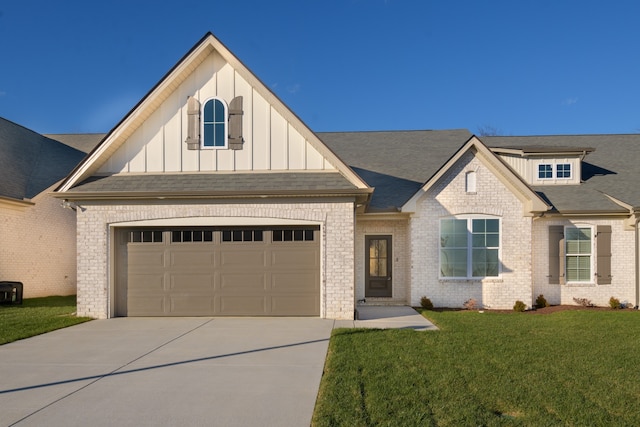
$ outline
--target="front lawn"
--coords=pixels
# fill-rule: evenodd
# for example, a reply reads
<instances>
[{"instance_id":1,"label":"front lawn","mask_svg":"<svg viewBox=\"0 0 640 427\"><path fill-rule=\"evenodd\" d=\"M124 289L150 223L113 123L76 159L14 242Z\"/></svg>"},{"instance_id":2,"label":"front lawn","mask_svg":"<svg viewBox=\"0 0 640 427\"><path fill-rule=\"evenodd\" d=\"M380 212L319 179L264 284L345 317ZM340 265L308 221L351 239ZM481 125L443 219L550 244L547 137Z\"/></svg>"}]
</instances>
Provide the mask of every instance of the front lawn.
<instances>
[{"instance_id":1,"label":"front lawn","mask_svg":"<svg viewBox=\"0 0 640 427\"><path fill-rule=\"evenodd\" d=\"M76 305L76 295L73 296L60 296L25 299L22 305L0 305L0 345L80 323L90 320L90 318L75 317Z\"/></svg>"},{"instance_id":2,"label":"front lawn","mask_svg":"<svg viewBox=\"0 0 640 427\"><path fill-rule=\"evenodd\" d=\"M640 425L640 315L638 311L594 311L582 310L547 314L455 312L425 312L426 316L440 327L440 331L337 329L333 333L313 420L313 426L389 426L566 425L631 426Z\"/></svg>"}]
</instances>

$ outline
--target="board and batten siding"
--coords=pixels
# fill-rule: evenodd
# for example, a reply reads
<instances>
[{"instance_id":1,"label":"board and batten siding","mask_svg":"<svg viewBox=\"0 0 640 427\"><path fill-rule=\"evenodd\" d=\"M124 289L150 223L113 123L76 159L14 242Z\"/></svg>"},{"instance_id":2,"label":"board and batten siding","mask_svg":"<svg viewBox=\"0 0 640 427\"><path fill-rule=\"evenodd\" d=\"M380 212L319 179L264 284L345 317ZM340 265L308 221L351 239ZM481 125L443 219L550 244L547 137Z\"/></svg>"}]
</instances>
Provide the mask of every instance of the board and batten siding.
<instances>
[{"instance_id":1,"label":"board and batten siding","mask_svg":"<svg viewBox=\"0 0 640 427\"><path fill-rule=\"evenodd\" d=\"M234 171L331 170L335 169L305 138L297 129L293 126L254 88L228 63L215 50L195 69L188 78L175 88L173 92L128 138L99 170L98 174L133 173L200 172ZM234 97L243 96L243 146L242 150L218 149L188 150L185 141L187 137L187 98L192 95L202 102L214 96L222 99L228 104Z\"/></svg>"},{"instance_id":2,"label":"board and batten siding","mask_svg":"<svg viewBox=\"0 0 640 427\"><path fill-rule=\"evenodd\" d=\"M529 158L504 154L499 154L499 157L504 161L522 177L529 185L575 185L580 184L581 172L581 165L579 157L539 157ZM557 164L571 164L571 178L565 179L538 179L538 164L549 164L553 165L555 176L555 168Z\"/></svg>"}]
</instances>

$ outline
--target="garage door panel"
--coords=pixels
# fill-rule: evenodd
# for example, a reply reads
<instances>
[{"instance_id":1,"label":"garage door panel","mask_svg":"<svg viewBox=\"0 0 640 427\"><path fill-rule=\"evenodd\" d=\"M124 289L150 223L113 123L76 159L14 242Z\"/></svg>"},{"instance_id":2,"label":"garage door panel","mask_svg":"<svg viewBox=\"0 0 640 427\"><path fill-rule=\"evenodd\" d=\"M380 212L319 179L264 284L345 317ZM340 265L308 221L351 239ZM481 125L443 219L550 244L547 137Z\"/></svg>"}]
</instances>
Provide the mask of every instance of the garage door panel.
<instances>
[{"instance_id":1,"label":"garage door panel","mask_svg":"<svg viewBox=\"0 0 640 427\"><path fill-rule=\"evenodd\" d=\"M161 271L160 274L142 274L130 273L129 278L129 294L142 293L142 294L160 292L164 292L164 275Z\"/></svg>"},{"instance_id":2,"label":"garage door panel","mask_svg":"<svg viewBox=\"0 0 640 427\"><path fill-rule=\"evenodd\" d=\"M223 248L220 255L221 261L221 268L239 267L244 268L263 268L266 264L266 254L264 250L226 250Z\"/></svg>"},{"instance_id":3,"label":"garage door panel","mask_svg":"<svg viewBox=\"0 0 640 427\"><path fill-rule=\"evenodd\" d=\"M293 272L289 273L276 273L272 274L271 285L271 290L278 292L301 292L314 294L319 292L319 282L313 273L306 273Z\"/></svg>"},{"instance_id":4,"label":"garage door panel","mask_svg":"<svg viewBox=\"0 0 640 427\"><path fill-rule=\"evenodd\" d=\"M170 251L170 266L178 268L182 267L186 268L209 267L215 267L215 256L212 250L210 248L208 252L198 251L186 251L188 250L174 251Z\"/></svg>"},{"instance_id":5,"label":"garage door panel","mask_svg":"<svg viewBox=\"0 0 640 427\"><path fill-rule=\"evenodd\" d=\"M137 296L129 294L128 303L128 309L130 313L136 313L137 316L152 316L163 315L165 312L165 303L163 295L155 295Z\"/></svg>"},{"instance_id":6,"label":"garage door panel","mask_svg":"<svg viewBox=\"0 0 640 427\"><path fill-rule=\"evenodd\" d=\"M215 285L215 278L213 274L180 273L175 273L173 274L169 274L170 286L170 290L179 292L206 293L214 291Z\"/></svg>"},{"instance_id":7,"label":"garage door panel","mask_svg":"<svg viewBox=\"0 0 640 427\"><path fill-rule=\"evenodd\" d=\"M142 247L134 247L129 249L128 257L129 261L129 266L133 266L135 268L142 268L155 267L162 268L164 265L164 249L144 251Z\"/></svg>"},{"instance_id":8,"label":"garage door panel","mask_svg":"<svg viewBox=\"0 0 640 427\"><path fill-rule=\"evenodd\" d=\"M126 282L124 301L115 312L131 316L318 316L320 312L320 245L317 229L311 234L304 228L280 231L277 238L274 230L256 228L244 229L235 228L207 229L208 240L191 240L201 231L184 227L157 232L162 238L151 242L129 242L126 247ZM146 236L149 231L135 230L132 234Z\"/></svg>"},{"instance_id":9,"label":"garage door panel","mask_svg":"<svg viewBox=\"0 0 640 427\"><path fill-rule=\"evenodd\" d=\"M294 316L319 315L319 296L313 295L292 295L294 294L286 296L275 296L271 297L271 311L273 315L282 316Z\"/></svg>"},{"instance_id":10,"label":"garage door panel","mask_svg":"<svg viewBox=\"0 0 640 427\"><path fill-rule=\"evenodd\" d=\"M263 315L268 314L267 309L267 298L264 296L220 296L220 314L225 315L235 315L239 316L246 315Z\"/></svg>"},{"instance_id":11,"label":"garage door panel","mask_svg":"<svg viewBox=\"0 0 640 427\"><path fill-rule=\"evenodd\" d=\"M170 310L173 315L182 315L186 316L201 315L210 315L214 309L214 300L213 296L192 295L186 296L174 296L170 297Z\"/></svg>"},{"instance_id":12,"label":"garage door panel","mask_svg":"<svg viewBox=\"0 0 640 427\"><path fill-rule=\"evenodd\" d=\"M283 249L279 248L273 251L271 256L272 260L272 266L277 268L298 269L304 269L316 267L318 266L319 259L319 255L317 251L304 251L300 249L296 250L292 248Z\"/></svg>"},{"instance_id":13,"label":"garage door panel","mask_svg":"<svg viewBox=\"0 0 640 427\"><path fill-rule=\"evenodd\" d=\"M221 273L220 278L220 288L225 291L234 291L243 293L250 291L264 291L266 288L267 281L264 273L251 274L233 273Z\"/></svg>"}]
</instances>

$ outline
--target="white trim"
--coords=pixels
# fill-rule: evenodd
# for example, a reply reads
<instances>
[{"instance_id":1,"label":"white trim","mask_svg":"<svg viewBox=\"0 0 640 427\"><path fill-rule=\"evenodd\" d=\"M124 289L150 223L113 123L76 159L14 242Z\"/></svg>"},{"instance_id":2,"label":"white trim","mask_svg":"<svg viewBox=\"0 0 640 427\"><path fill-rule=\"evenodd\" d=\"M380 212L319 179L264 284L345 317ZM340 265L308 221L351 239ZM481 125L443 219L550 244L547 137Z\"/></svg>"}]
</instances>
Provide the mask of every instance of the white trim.
<instances>
[{"instance_id":1,"label":"white trim","mask_svg":"<svg viewBox=\"0 0 640 427\"><path fill-rule=\"evenodd\" d=\"M555 178L561 180L569 180L573 178L573 170L572 163L566 162L562 163L556 163L555 166L554 175L555 173ZM569 167L569 176L567 177L562 177L558 176L558 167L561 165L568 165Z\"/></svg>"},{"instance_id":2,"label":"white trim","mask_svg":"<svg viewBox=\"0 0 640 427\"><path fill-rule=\"evenodd\" d=\"M554 163L540 163L538 164L537 165L537 180L543 181L552 180L554 179ZM541 166L550 166L551 177L542 177L540 176L541 170L540 171Z\"/></svg>"},{"instance_id":3,"label":"white trim","mask_svg":"<svg viewBox=\"0 0 640 427\"><path fill-rule=\"evenodd\" d=\"M288 225L321 225L321 222L305 220L296 220L277 218L253 217L186 217L182 218L170 218L121 222L109 224L112 227L145 227L168 226L196 226L200 227L209 226L265 226Z\"/></svg>"},{"instance_id":4,"label":"white trim","mask_svg":"<svg viewBox=\"0 0 640 427\"><path fill-rule=\"evenodd\" d=\"M595 276L595 259L597 255L595 249L595 242L596 228L593 224L578 223L576 224L565 225L563 231L565 238L564 259L564 270L565 284L570 286L585 285L596 285ZM568 265L567 260L568 256L579 256L583 254L568 254L567 247L567 229L586 229L590 229L590 269L589 274L590 278L588 281L580 280L572 281L568 279L567 270Z\"/></svg>"}]
</instances>

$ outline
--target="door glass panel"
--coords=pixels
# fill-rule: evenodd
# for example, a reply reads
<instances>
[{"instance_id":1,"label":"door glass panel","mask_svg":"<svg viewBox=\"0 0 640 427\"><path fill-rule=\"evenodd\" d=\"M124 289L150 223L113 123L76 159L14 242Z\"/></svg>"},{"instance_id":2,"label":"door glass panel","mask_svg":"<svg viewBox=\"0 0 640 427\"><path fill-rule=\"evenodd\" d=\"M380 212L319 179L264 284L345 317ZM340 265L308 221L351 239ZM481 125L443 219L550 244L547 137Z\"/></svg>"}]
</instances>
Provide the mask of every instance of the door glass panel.
<instances>
[{"instance_id":1,"label":"door glass panel","mask_svg":"<svg viewBox=\"0 0 640 427\"><path fill-rule=\"evenodd\" d=\"M388 275L387 270L387 239L372 239L369 243L369 263L370 261L369 270L370 276L384 277Z\"/></svg>"}]
</instances>

